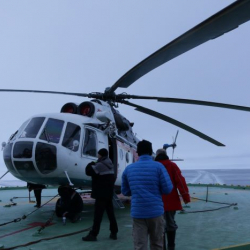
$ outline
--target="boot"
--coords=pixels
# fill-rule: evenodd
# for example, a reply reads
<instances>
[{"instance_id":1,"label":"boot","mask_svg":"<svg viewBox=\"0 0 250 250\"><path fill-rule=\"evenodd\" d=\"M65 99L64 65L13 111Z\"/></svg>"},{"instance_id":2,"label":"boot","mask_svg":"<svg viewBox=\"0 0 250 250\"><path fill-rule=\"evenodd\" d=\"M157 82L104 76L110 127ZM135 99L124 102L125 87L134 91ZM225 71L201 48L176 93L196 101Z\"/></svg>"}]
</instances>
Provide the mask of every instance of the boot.
<instances>
[{"instance_id":1,"label":"boot","mask_svg":"<svg viewBox=\"0 0 250 250\"><path fill-rule=\"evenodd\" d=\"M175 239L176 231L167 231L168 248L168 250L175 250Z\"/></svg>"},{"instance_id":2,"label":"boot","mask_svg":"<svg viewBox=\"0 0 250 250\"><path fill-rule=\"evenodd\" d=\"M82 238L83 241L97 241L97 237L93 235L92 235L90 232L87 236L83 237Z\"/></svg>"},{"instance_id":3,"label":"boot","mask_svg":"<svg viewBox=\"0 0 250 250\"><path fill-rule=\"evenodd\" d=\"M117 234L115 233L111 233L110 235L110 239L117 240Z\"/></svg>"}]
</instances>

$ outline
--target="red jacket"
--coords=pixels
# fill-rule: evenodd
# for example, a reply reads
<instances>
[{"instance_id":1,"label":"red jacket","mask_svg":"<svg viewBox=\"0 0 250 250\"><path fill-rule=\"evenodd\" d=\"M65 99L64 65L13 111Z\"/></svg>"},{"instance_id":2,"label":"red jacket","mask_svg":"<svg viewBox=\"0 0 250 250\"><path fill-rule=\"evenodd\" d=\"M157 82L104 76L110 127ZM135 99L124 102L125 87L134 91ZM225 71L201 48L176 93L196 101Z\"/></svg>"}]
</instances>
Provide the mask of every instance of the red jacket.
<instances>
[{"instance_id":1,"label":"red jacket","mask_svg":"<svg viewBox=\"0 0 250 250\"><path fill-rule=\"evenodd\" d=\"M184 203L189 203L190 201L190 197L188 188L184 177L183 177L179 168L175 163L167 159L164 160L159 160L165 167L167 170L172 182L173 186L172 192L171 193L167 195L163 195L162 197L164 205L164 211L182 210L182 207L179 195L179 192L183 199Z\"/></svg>"}]
</instances>

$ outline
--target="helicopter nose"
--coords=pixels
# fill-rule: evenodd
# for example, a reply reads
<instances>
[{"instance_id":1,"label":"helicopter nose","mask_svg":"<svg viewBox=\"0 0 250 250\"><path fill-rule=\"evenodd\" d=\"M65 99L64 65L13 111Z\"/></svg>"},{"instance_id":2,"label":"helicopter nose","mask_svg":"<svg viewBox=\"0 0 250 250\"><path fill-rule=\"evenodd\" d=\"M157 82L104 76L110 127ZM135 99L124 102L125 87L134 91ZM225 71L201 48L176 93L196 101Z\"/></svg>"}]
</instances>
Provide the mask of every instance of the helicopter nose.
<instances>
[{"instance_id":1,"label":"helicopter nose","mask_svg":"<svg viewBox=\"0 0 250 250\"><path fill-rule=\"evenodd\" d=\"M45 143L38 142L34 147L35 142L29 141L17 141L16 143L12 143L8 144L4 149L4 160L6 165L8 169L14 176L18 177L22 176L30 179L38 178L40 177L39 172L43 174L48 174L52 172L56 169L57 164L56 163L56 151L57 153L56 146ZM11 152L13 147L13 153Z\"/></svg>"},{"instance_id":2,"label":"helicopter nose","mask_svg":"<svg viewBox=\"0 0 250 250\"><path fill-rule=\"evenodd\" d=\"M32 177L36 175L38 176L34 167L34 165L32 161L33 146L33 142L29 141L19 141L15 143L8 143L5 147L3 151L4 160L6 165L8 169L12 174L18 178L18 177L23 176L27 173L26 177ZM12 147L13 149L13 154L12 151Z\"/></svg>"}]
</instances>

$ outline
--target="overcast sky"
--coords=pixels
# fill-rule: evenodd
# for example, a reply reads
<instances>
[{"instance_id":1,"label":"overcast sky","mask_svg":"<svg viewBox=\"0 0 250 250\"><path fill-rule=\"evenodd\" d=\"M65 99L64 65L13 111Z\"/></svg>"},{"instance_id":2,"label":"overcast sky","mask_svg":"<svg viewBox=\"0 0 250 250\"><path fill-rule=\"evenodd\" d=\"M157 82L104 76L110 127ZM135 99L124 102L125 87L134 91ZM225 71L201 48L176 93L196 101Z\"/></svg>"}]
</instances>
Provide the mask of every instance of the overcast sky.
<instances>
[{"instance_id":1,"label":"overcast sky","mask_svg":"<svg viewBox=\"0 0 250 250\"><path fill-rule=\"evenodd\" d=\"M169 1L164 0L88 1L81 0L67 1L60 0L38 1L13 0L0 2L0 88L45 90L86 93L95 92L103 92L106 87L110 86L132 67L163 46L199 23L233 2L228 0L192 1L181 0ZM250 54L250 21L233 31L206 43L170 61L144 76L127 89L117 89L116 93L126 92L131 94L194 99L241 105L250 107L249 88L250 72L249 68ZM155 101L138 100L133 102L165 114L194 128L223 143L227 147L218 147L179 128L175 156L185 160L178 163L181 169L202 168L250 168L250 113L225 109L190 105L159 103ZM34 114L56 112L67 102L81 103L87 99L71 96L41 94L5 93L1 92L0 97L1 120L0 125L0 142L7 142L10 135L14 133L24 121ZM151 141L155 151L165 143L171 143L178 128L170 124L136 111L131 107L120 105L118 110L134 124L134 130L139 138ZM0 176L7 171L1 155L0 164ZM13 179L9 173L5 179ZM173 151L167 150L170 155Z\"/></svg>"}]
</instances>

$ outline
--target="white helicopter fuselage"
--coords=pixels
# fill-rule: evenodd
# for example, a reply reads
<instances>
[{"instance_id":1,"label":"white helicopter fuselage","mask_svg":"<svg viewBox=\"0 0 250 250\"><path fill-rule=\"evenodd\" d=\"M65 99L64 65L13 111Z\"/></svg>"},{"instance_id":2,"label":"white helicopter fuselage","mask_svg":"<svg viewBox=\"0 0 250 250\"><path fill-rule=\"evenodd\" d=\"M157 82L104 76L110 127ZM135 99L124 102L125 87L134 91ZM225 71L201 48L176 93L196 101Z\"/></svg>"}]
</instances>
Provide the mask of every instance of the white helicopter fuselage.
<instances>
[{"instance_id":1,"label":"white helicopter fuselage","mask_svg":"<svg viewBox=\"0 0 250 250\"><path fill-rule=\"evenodd\" d=\"M72 113L59 113L35 115L25 122L15 134L13 134L4 148L4 161L9 171L17 178L24 181L40 184L57 185L73 185L77 187L89 187L91 184L91 178L85 174L85 169L88 163L92 161L97 161L97 153L101 148L105 148L109 150L109 156L113 162L115 167L116 181L115 185L120 187L122 174L127 165L135 161L137 157L136 150L137 139L134 135L132 140L126 135L126 131L130 130L131 135L131 127L126 126L122 130L119 136L119 129L112 109L107 103L98 101L98 103L94 102L84 102L83 115ZM90 109L85 107L90 103L93 110L89 113ZM119 115L118 123L125 118Z\"/></svg>"}]
</instances>

